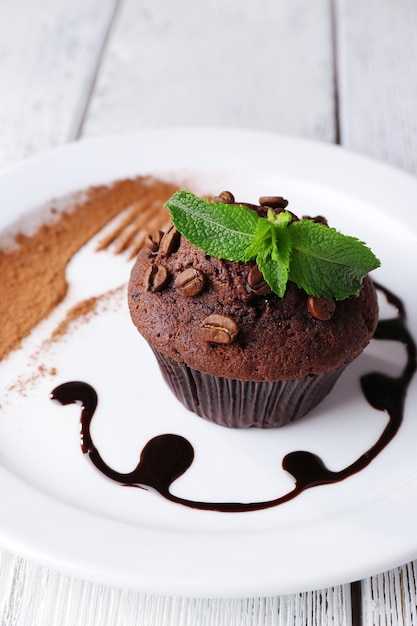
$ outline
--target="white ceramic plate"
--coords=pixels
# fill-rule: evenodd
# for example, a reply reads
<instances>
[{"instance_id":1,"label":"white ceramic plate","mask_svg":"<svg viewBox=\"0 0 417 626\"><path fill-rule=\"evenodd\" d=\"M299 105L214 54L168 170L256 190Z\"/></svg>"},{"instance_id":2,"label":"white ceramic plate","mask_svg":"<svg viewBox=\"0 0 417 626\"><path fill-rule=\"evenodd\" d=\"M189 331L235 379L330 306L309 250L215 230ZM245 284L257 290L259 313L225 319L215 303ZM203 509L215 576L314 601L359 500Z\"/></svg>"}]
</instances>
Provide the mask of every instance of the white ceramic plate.
<instances>
[{"instance_id":1,"label":"white ceramic plate","mask_svg":"<svg viewBox=\"0 0 417 626\"><path fill-rule=\"evenodd\" d=\"M335 472L349 465L378 439L387 421L386 415L369 407L360 391L359 376L372 370L398 374L405 362L405 351L392 342L373 341L362 356L344 374L326 400L307 417L292 426L274 431L234 431L213 425L184 410L165 387L150 351L132 326L123 294L100 314L47 349L37 350L56 318L38 327L20 349L0 365L0 491L3 503L0 519L0 544L11 551L81 577L148 592L202 596L245 596L290 593L348 582L391 568L417 556L417 453L417 386L414 378L406 400L404 420L397 436L366 469L339 483L312 488L286 504L261 511L235 514L195 510L170 502L149 490L125 488L101 475L79 451L79 405L61 406L48 398L55 385L72 380L87 380L98 392L99 404L91 430L106 463L124 473L135 468L140 452L150 437L169 432L186 437L194 447L195 459L189 470L172 485L172 492L191 500L249 502L273 499L293 489L294 480L280 466L285 453L301 449L318 454ZM152 174L178 180L188 178L199 191L216 193L230 188L240 200L255 201L261 195L285 195L294 213L325 214L333 226L367 241L383 263L374 277L405 301L410 331L417 337L417 294L410 268L417 244L416 179L339 148L267 134L215 129L180 129L144 132L72 144L8 170L0 177L0 228L3 233L17 221L24 225L47 200L88 186L138 174ZM89 293L87 266L84 271L68 272L74 301ZM130 264L113 257L113 285L100 285L101 291L128 280ZM57 376L33 376L39 365L57 369ZM93 280L99 270L99 264L92 271Z\"/></svg>"}]
</instances>

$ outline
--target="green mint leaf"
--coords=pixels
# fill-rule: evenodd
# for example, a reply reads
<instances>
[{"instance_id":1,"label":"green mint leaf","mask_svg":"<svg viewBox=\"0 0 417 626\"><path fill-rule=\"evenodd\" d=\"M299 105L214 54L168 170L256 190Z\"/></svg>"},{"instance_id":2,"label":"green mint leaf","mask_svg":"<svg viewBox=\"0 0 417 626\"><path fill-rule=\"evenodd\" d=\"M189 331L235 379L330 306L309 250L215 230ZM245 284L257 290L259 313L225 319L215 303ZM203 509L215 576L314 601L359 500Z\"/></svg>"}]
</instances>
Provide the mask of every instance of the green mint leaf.
<instances>
[{"instance_id":1,"label":"green mint leaf","mask_svg":"<svg viewBox=\"0 0 417 626\"><path fill-rule=\"evenodd\" d=\"M283 211L277 214L276 214L270 209L268 210L267 219L268 221L277 226L282 227L288 226L292 218L291 214L287 211Z\"/></svg>"},{"instance_id":2,"label":"green mint leaf","mask_svg":"<svg viewBox=\"0 0 417 626\"><path fill-rule=\"evenodd\" d=\"M380 265L379 261L364 243L353 237L343 235L334 229L308 219L293 221L292 215L286 210L276 214L270 209L266 218L258 216L256 212L242 205L211 202L199 198L186 190L175 193L165 204L169 210L175 227L193 244L202 249L208 254L232 261L256 261L267 283L278 296L284 297L288 280L295 283L310 295L342 300L357 292L361 287L364 276Z\"/></svg>"},{"instance_id":3,"label":"green mint leaf","mask_svg":"<svg viewBox=\"0 0 417 626\"><path fill-rule=\"evenodd\" d=\"M272 225L270 227L270 240L265 242L264 247L258 253L256 257L256 262L266 281L269 286L279 297L283 297L285 293L289 274L291 251L291 240L288 232L288 228L277 228Z\"/></svg>"},{"instance_id":4,"label":"green mint leaf","mask_svg":"<svg viewBox=\"0 0 417 626\"><path fill-rule=\"evenodd\" d=\"M175 193L165 204L169 211L174 225L189 241L209 254L221 258L234 261L241 261L245 259L247 251L254 241L258 222L261 218L256 213L245 206L212 202L198 198L190 192L183 190Z\"/></svg>"},{"instance_id":5,"label":"green mint leaf","mask_svg":"<svg viewBox=\"0 0 417 626\"><path fill-rule=\"evenodd\" d=\"M255 259L258 254L271 244L271 231L272 227L271 223L267 220L263 218L259 218L256 226L256 230L252 242L245 252L244 256L242 260L249 261Z\"/></svg>"},{"instance_id":6,"label":"green mint leaf","mask_svg":"<svg viewBox=\"0 0 417 626\"><path fill-rule=\"evenodd\" d=\"M314 222L310 220L300 220L292 223L288 229L290 235L292 248L289 278L310 295L342 300L355 293L361 288L364 276L381 264L372 252L364 243L353 237L343 235L336 230Z\"/></svg>"}]
</instances>

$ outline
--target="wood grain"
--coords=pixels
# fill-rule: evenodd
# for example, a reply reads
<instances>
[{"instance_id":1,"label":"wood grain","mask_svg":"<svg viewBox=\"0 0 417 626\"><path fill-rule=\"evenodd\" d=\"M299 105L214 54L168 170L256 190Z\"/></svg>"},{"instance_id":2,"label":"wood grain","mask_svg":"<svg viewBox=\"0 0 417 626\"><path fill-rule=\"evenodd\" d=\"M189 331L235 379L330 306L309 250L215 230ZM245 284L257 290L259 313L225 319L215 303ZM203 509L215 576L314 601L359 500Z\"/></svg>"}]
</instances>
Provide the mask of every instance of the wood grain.
<instances>
[{"instance_id":1,"label":"wood grain","mask_svg":"<svg viewBox=\"0 0 417 626\"><path fill-rule=\"evenodd\" d=\"M377 158L407 171L417 174L417 3L413 0L366 0L336 0L337 71L340 109L339 114L341 143L348 148Z\"/></svg>"},{"instance_id":2,"label":"wood grain","mask_svg":"<svg viewBox=\"0 0 417 626\"><path fill-rule=\"evenodd\" d=\"M334 589L275 597L234 599L213 599L159 596L142 594L130 591L109 588L101 585L90 583L46 569L4 552L0 559L0 614L3 625L36 626L170 626L351 626L350 615L349 586L341 586Z\"/></svg>"},{"instance_id":3,"label":"wood grain","mask_svg":"<svg viewBox=\"0 0 417 626\"><path fill-rule=\"evenodd\" d=\"M417 623L417 561L405 565L367 579L362 584L363 606L363 624L377 624L381 626L412 626Z\"/></svg>"},{"instance_id":4,"label":"wood grain","mask_svg":"<svg viewBox=\"0 0 417 626\"><path fill-rule=\"evenodd\" d=\"M167 2L163 0L144 0L139 4L134 0L126 0L119 14L104 56L101 69L83 130L83 134L90 135L141 128L188 125L215 125L262 129L332 141L335 137L335 122L330 1L326 0L272 0L208 1L201 3L190 0Z\"/></svg>"},{"instance_id":5,"label":"wood grain","mask_svg":"<svg viewBox=\"0 0 417 626\"><path fill-rule=\"evenodd\" d=\"M107 35L118 0L41 0L34 2L23 0L13 0L13 2L1 2L0 10L0 167L40 151L60 145L76 138L85 113Z\"/></svg>"}]
</instances>

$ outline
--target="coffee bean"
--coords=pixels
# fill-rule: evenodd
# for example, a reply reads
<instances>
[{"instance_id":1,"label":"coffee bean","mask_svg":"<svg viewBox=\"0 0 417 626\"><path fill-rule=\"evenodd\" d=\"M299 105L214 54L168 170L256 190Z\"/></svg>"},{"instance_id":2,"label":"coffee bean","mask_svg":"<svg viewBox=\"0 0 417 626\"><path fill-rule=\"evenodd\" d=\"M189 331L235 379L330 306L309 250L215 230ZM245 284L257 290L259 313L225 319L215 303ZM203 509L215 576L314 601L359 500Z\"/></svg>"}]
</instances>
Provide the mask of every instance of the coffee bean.
<instances>
[{"instance_id":1,"label":"coffee bean","mask_svg":"<svg viewBox=\"0 0 417 626\"><path fill-rule=\"evenodd\" d=\"M176 278L174 282L174 287L181 296L188 297L199 295L203 289L206 283L206 276L201 270L194 268L188 268L180 273Z\"/></svg>"},{"instance_id":2,"label":"coffee bean","mask_svg":"<svg viewBox=\"0 0 417 626\"><path fill-rule=\"evenodd\" d=\"M167 257L174 253L178 249L180 242L180 234L173 225L170 228L163 236L160 243L159 252L162 257Z\"/></svg>"},{"instance_id":3,"label":"coffee bean","mask_svg":"<svg viewBox=\"0 0 417 626\"><path fill-rule=\"evenodd\" d=\"M304 216L303 214L302 219L307 219L313 221L313 222L321 224L325 226L328 226L328 222L326 218L325 217L320 215L313 217L305 215Z\"/></svg>"},{"instance_id":4,"label":"coffee bean","mask_svg":"<svg viewBox=\"0 0 417 626\"><path fill-rule=\"evenodd\" d=\"M224 191L214 198L214 201L217 202L228 204L232 204L235 202L235 198L233 194L229 191Z\"/></svg>"},{"instance_id":5,"label":"coffee bean","mask_svg":"<svg viewBox=\"0 0 417 626\"><path fill-rule=\"evenodd\" d=\"M221 314L211 314L203 320L200 331L200 335L203 340L211 343L226 344L231 344L238 334L239 328L234 319L228 316Z\"/></svg>"},{"instance_id":6,"label":"coffee bean","mask_svg":"<svg viewBox=\"0 0 417 626\"><path fill-rule=\"evenodd\" d=\"M264 206L271 208L278 208L285 209L288 205L288 201L281 196L264 196L259 198L259 205Z\"/></svg>"},{"instance_id":7,"label":"coffee bean","mask_svg":"<svg viewBox=\"0 0 417 626\"><path fill-rule=\"evenodd\" d=\"M151 252L156 252L158 249L158 247L153 240L153 239L151 234L147 234L144 240L144 247L148 248Z\"/></svg>"},{"instance_id":8,"label":"coffee bean","mask_svg":"<svg viewBox=\"0 0 417 626\"><path fill-rule=\"evenodd\" d=\"M266 216L266 211L264 210L263 212L262 209L263 207L258 206L258 205L246 202L239 202L240 207L241 206L244 206L249 209L256 212L257 213L262 216L264 212Z\"/></svg>"},{"instance_id":9,"label":"coffee bean","mask_svg":"<svg viewBox=\"0 0 417 626\"><path fill-rule=\"evenodd\" d=\"M269 286L266 282L264 278L262 273L257 265L254 265L249 272L247 281L250 289L252 291L257 295L266 295L272 293L272 291Z\"/></svg>"},{"instance_id":10,"label":"coffee bean","mask_svg":"<svg viewBox=\"0 0 417 626\"><path fill-rule=\"evenodd\" d=\"M260 217L266 217L269 211L272 210L273 213L277 215L285 211L291 215L291 219L290 223L293 223L294 221L298 221L299 217L287 209L288 204L287 200L280 196L265 196L259 198L260 205L257 209L257 212Z\"/></svg>"},{"instance_id":11,"label":"coffee bean","mask_svg":"<svg viewBox=\"0 0 417 626\"><path fill-rule=\"evenodd\" d=\"M145 272L143 278L143 284L146 291L150 291L153 285L153 279L154 275L156 272L156 267L154 266L149 266Z\"/></svg>"},{"instance_id":12,"label":"coffee bean","mask_svg":"<svg viewBox=\"0 0 417 626\"><path fill-rule=\"evenodd\" d=\"M327 321L331 319L335 311L336 305L335 301L327 299L320 297L308 296L307 301L307 308L310 314L316 319L322 321Z\"/></svg>"},{"instance_id":13,"label":"coffee bean","mask_svg":"<svg viewBox=\"0 0 417 626\"><path fill-rule=\"evenodd\" d=\"M169 280L169 273L166 267L161 265L151 265L145 273L144 278L144 286L147 291L159 292L164 289L167 284Z\"/></svg>"},{"instance_id":14,"label":"coffee bean","mask_svg":"<svg viewBox=\"0 0 417 626\"><path fill-rule=\"evenodd\" d=\"M145 239L144 241L144 245L153 252L157 252L159 248L160 244L161 241L164 234L164 232L159 230L152 234L148 234Z\"/></svg>"}]
</instances>

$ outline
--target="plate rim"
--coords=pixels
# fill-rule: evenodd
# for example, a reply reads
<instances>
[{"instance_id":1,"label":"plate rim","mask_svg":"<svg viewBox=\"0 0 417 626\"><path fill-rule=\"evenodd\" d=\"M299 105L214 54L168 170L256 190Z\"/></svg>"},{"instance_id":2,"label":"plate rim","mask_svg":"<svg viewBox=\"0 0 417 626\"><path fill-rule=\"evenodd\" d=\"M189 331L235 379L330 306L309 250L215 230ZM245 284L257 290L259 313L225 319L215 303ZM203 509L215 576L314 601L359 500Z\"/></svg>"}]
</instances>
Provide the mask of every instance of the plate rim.
<instances>
[{"instance_id":1,"label":"plate rim","mask_svg":"<svg viewBox=\"0 0 417 626\"><path fill-rule=\"evenodd\" d=\"M341 558L346 557L344 569L316 576L315 585L311 585L311 575L297 580L297 569L288 569L285 580L275 580L270 571L264 572L257 557L265 546L265 539L277 540L274 533L262 533L271 537L251 538L252 546L245 545L246 551L228 570L227 579L218 575L215 580L200 573L198 577L188 575L184 569L173 579L174 571L167 572L164 580L152 581L123 560L110 572L112 560L101 558L101 568L90 556L81 564L70 557L75 545L71 542L59 549L59 545L54 545L55 554L46 553L51 538L32 508L32 523L36 520L39 526L32 529L32 538L38 545L28 545L20 533L29 531L22 521L12 529L15 518L10 510L0 521L1 544L6 548L49 567L74 575L118 587L122 586L145 592L206 597L249 597L301 592L345 583L401 565L415 557L417 553L417 537L411 547L409 537L396 537L392 544L390 554L373 560L372 567L365 564L358 568L335 543L334 548ZM151 141L160 142L169 138L171 142L180 138L184 141L217 141L221 137L258 147L266 144L292 148L298 153L328 155L337 161L339 166L352 165L349 176L357 176L365 170L383 178L387 176L405 188L417 191L417 181L412 175L369 157L357 154L339 146L302 138L279 135L265 131L205 127L189 128L154 129L83 139L47 151L11 165L0 171L0 188L5 181L25 176L32 170L82 156L87 159L105 148L111 152L111 147ZM40 499L45 506L53 500L57 515L55 521L74 516L74 508L45 494L39 495L39 491L0 465L0 492L12 483L19 485L26 498L18 510L24 515ZM233 548L235 558L241 549L241 538L222 537L216 532L210 540L206 537L207 545L215 556L215 547L225 550ZM367 505L359 512L355 510L355 520L364 523L362 543L371 542L375 536L374 529L367 528ZM190 567L197 568L198 540L202 535L190 533L186 540L190 556ZM303 547L312 566L319 559L321 549L306 543ZM95 516L85 511L76 511L75 522L77 517L91 530L96 522ZM313 525L320 526L320 534L335 535L335 519ZM128 525L107 519L102 530L103 535L120 525L129 537ZM372 502L373 510L380 508L385 517L393 516L394 506L387 510L386 501ZM243 582L238 575L249 562L256 579ZM149 534L140 529L148 541L155 539L168 548L159 532ZM370 197L383 199L386 207L392 200L391 194L381 194L374 191ZM417 503L406 501L406 510L409 517L417 512ZM349 525L346 518L336 525L339 533L347 532ZM154 574L165 562L157 557L153 566ZM391 494L393 502L400 496L401 487L396 494ZM413 226L417 232L417 211ZM4 523L6 519L10 527L5 532ZM279 541L274 549L270 548L273 554L279 547ZM156 557L146 551L146 558ZM114 556L115 545L108 556ZM3 197L0 192L0 211ZM291 537L296 542L300 537Z\"/></svg>"}]
</instances>

